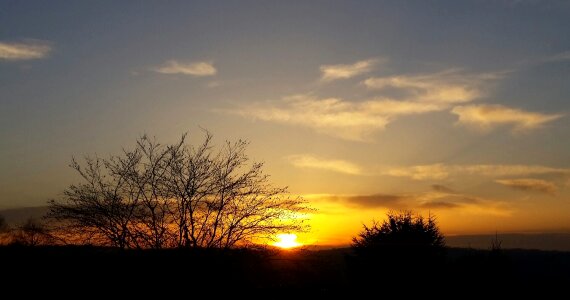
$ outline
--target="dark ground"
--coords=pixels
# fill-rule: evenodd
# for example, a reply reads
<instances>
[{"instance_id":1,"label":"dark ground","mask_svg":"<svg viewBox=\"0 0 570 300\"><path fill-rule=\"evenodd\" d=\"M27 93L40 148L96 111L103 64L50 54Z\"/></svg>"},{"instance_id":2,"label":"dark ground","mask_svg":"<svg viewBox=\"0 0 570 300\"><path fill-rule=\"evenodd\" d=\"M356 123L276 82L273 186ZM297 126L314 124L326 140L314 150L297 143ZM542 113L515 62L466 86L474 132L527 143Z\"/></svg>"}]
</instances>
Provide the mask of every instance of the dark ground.
<instances>
[{"instance_id":1,"label":"dark ground","mask_svg":"<svg viewBox=\"0 0 570 300\"><path fill-rule=\"evenodd\" d=\"M570 252L563 252L528 250L503 250L496 252L482 250L449 248L444 260L423 265L409 264L392 259L386 265L359 259L347 248L315 251L305 250L284 251L274 250L232 250L228 251L184 250L122 250L94 247L41 247L5 246L0 248L0 255L3 290L15 289L25 291L21 286L57 294L64 294L79 290L94 293L162 294L178 291L197 291L213 295L253 293L260 295L341 295L373 290L388 290L400 285L411 287L417 286L444 291L450 288L470 289L476 292L485 289L523 289L543 287L560 288L570 285Z\"/></svg>"}]
</instances>

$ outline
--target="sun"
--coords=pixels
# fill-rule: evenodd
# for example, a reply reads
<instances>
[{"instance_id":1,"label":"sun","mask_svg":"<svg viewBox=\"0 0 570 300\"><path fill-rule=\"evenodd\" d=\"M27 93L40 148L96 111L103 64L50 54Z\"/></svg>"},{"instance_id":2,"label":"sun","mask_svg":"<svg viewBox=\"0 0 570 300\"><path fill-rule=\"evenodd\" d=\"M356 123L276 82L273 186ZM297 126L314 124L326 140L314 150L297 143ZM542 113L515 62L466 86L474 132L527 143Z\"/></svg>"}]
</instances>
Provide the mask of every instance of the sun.
<instances>
[{"instance_id":1,"label":"sun","mask_svg":"<svg viewBox=\"0 0 570 300\"><path fill-rule=\"evenodd\" d=\"M289 249L303 245L296 241L297 237L297 235L293 234L279 234L275 237L277 237L278 241L274 243L273 242L273 246L279 247L285 249Z\"/></svg>"}]
</instances>

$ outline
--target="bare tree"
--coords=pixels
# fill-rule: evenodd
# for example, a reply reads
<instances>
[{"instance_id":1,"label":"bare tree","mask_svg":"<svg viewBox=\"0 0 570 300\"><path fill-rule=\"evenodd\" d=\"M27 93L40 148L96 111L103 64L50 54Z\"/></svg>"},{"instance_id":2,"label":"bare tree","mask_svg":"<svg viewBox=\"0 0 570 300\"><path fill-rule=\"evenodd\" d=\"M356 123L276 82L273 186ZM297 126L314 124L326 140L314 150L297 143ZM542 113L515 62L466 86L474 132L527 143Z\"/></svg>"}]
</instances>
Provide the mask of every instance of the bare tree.
<instances>
[{"instance_id":1,"label":"bare tree","mask_svg":"<svg viewBox=\"0 0 570 300\"><path fill-rule=\"evenodd\" d=\"M36 246L44 244L49 244L51 240L50 236L46 227L39 221L30 217L29 219L15 230L12 235L12 243L24 245L29 246Z\"/></svg>"},{"instance_id":2,"label":"bare tree","mask_svg":"<svg viewBox=\"0 0 570 300\"><path fill-rule=\"evenodd\" d=\"M206 132L204 141L196 147L187 144L185 135L175 144L164 146L145 136L139 139L134 150L123 150L122 154L108 159L86 158L84 167L74 160L71 165L84 178L84 183L70 186L65 192L63 201L51 201L48 216L56 222L61 233L85 243L105 244L125 248L204 247L226 248L271 237L279 232L299 231L307 229L299 216L308 209L303 198L288 196L286 188L274 188L262 170L263 163L250 163L245 151L248 143L244 141L228 142L217 152L212 145L212 136Z\"/></svg>"},{"instance_id":3,"label":"bare tree","mask_svg":"<svg viewBox=\"0 0 570 300\"><path fill-rule=\"evenodd\" d=\"M64 201L60 202L53 200L49 202L50 209L47 216L55 225L55 233L69 242L79 241L89 244L99 244L116 246L122 248L132 247L135 245L132 241L131 223L138 203L136 199L131 199L123 195L125 183L125 174L115 169L122 170L135 162L135 158L127 155L124 160L115 163L112 158L108 160L87 157L83 168L74 158L70 166L76 170L84 180L82 184L72 185L64 191ZM121 164L120 168L112 163Z\"/></svg>"}]
</instances>

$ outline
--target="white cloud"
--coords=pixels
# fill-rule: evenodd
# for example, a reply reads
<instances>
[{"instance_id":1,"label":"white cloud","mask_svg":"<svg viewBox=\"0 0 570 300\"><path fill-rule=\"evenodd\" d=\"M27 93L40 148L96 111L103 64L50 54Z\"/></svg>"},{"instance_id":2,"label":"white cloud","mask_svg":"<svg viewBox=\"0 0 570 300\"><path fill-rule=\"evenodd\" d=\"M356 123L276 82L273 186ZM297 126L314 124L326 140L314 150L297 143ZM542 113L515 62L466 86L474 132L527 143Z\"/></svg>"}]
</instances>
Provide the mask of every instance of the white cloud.
<instances>
[{"instance_id":1,"label":"white cloud","mask_svg":"<svg viewBox=\"0 0 570 300\"><path fill-rule=\"evenodd\" d=\"M470 74L453 69L440 72L420 75L408 75L368 78L362 82L367 88L385 92L389 89L396 89L399 93L391 93L392 97L377 97L360 101L349 101L334 97L321 99L311 95L298 95L286 97L279 101L271 101L246 105L241 108L228 111L242 116L260 120L307 127L321 133L349 140L364 141L370 140L373 133L384 130L387 125L401 117L449 110L459 116L459 123L487 130L499 125L513 125L516 131L533 129L562 116L558 114L549 115L525 111L498 105L475 105L455 106L460 103L469 103L487 94L489 82L503 78L508 71ZM370 65L369 60L352 65L322 66L327 72L323 78L336 78L340 76L352 76L363 70L368 70L364 66ZM338 71L348 69L347 73Z\"/></svg>"},{"instance_id":2,"label":"white cloud","mask_svg":"<svg viewBox=\"0 0 570 300\"><path fill-rule=\"evenodd\" d=\"M157 72L163 74L180 74L196 76L211 76L217 74L217 69L214 67L212 62L205 62L207 61L199 62L185 63L179 62L175 60L171 60L166 62L161 66L154 69Z\"/></svg>"},{"instance_id":3,"label":"white cloud","mask_svg":"<svg viewBox=\"0 0 570 300\"><path fill-rule=\"evenodd\" d=\"M293 155L286 158L296 167L299 168L308 168L325 170L348 174L355 175L362 175L363 173L361 168L357 165L347 161L341 160L331 159L327 159L312 155L305 154L301 155Z\"/></svg>"},{"instance_id":4,"label":"white cloud","mask_svg":"<svg viewBox=\"0 0 570 300\"><path fill-rule=\"evenodd\" d=\"M395 89L405 92L406 98L419 102L442 103L448 104L469 102L481 97L484 93L483 87L486 82L503 78L506 72L500 72L476 74L465 74L455 69L450 69L444 71L435 73L418 75L403 75L384 77L375 77L364 80L363 83L367 88L376 90Z\"/></svg>"},{"instance_id":5,"label":"white cloud","mask_svg":"<svg viewBox=\"0 0 570 300\"><path fill-rule=\"evenodd\" d=\"M396 177L407 177L416 180L440 180L448 178L450 171L448 167L442 164L435 164L431 165L423 165L407 167L399 168L393 168L388 170L384 172L384 174Z\"/></svg>"},{"instance_id":6,"label":"white cloud","mask_svg":"<svg viewBox=\"0 0 570 300\"><path fill-rule=\"evenodd\" d=\"M34 40L29 40L31 41L16 43L0 42L0 60L16 61L19 60L28 60L39 59L47 57L53 48L46 42Z\"/></svg>"},{"instance_id":7,"label":"white cloud","mask_svg":"<svg viewBox=\"0 0 570 300\"><path fill-rule=\"evenodd\" d=\"M423 165L415 166L390 168L381 172L381 174L398 177L405 177L417 180L441 180L446 179L452 176L465 175L474 175L492 177L523 176L554 174L570 174L570 169L546 167L547 166L531 165L456 165L432 164L430 165Z\"/></svg>"},{"instance_id":8,"label":"white cloud","mask_svg":"<svg viewBox=\"0 0 570 300\"><path fill-rule=\"evenodd\" d=\"M499 105L469 105L465 106L458 106L452 109L452 113L458 115L459 118L458 123L485 131L491 130L497 126L504 125L512 125L515 132L534 129L542 127L546 123L553 121L563 116L562 114L546 114L531 112Z\"/></svg>"},{"instance_id":9,"label":"white cloud","mask_svg":"<svg viewBox=\"0 0 570 300\"><path fill-rule=\"evenodd\" d=\"M510 179L496 180L495 182L511 188L526 191L532 191L541 192L549 194L554 194L559 188L553 183L545 180L524 178L522 179Z\"/></svg>"},{"instance_id":10,"label":"white cloud","mask_svg":"<svg viewBox=\"0 0 570 300\"><path fill-rule=\"evenodd\" d=\"M309 95L297 95L286 97L280 101L253 104L240 109L229 111L243 116L261 120L308 127L318 132L345 139L361 141L368 140L372 133L384 129L386 125L400 116L425 113L442 110L446 107L438 104L407 101L400 101L385 99L377 99L360 102L351 102L335 98L319 99Z\"/></svg>"},{"instance_id":11,"label":"white cloud","mask_svg":"<svg viewBox=\"0 0 570 300\"><path fill-rule=\"evenodd\" d=\"M359 61L353 64L322 65L320 68L322 75L321 79L324 81L330 81L338 79L346 79L350 78L366 73L370 72L375 65L382 61L378 59L370 59L366 60Z\"/></svg>"}]
</instances>

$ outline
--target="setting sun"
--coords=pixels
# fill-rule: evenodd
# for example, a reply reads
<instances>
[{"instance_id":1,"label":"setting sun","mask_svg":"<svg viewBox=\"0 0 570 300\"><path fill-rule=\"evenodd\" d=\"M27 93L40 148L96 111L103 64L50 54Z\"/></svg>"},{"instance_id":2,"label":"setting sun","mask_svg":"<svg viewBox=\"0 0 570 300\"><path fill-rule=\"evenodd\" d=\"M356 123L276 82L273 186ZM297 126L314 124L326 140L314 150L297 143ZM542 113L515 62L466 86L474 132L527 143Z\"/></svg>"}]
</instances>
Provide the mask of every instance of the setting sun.
<instances>
[{"instance_id":1,"label":"setting sun","mask_svg":"<svg viewBox=\"0 0 570 300\"><path fill-rule=\"evenodd\" d=\"M300 243L296 241L297 237L297 235L293 234L278 234L277 237L278 241L274 243L273 242L273 246L279 247L285 249L289 249L300 246L302 245Z\"/></svg>"}]
</instances>

